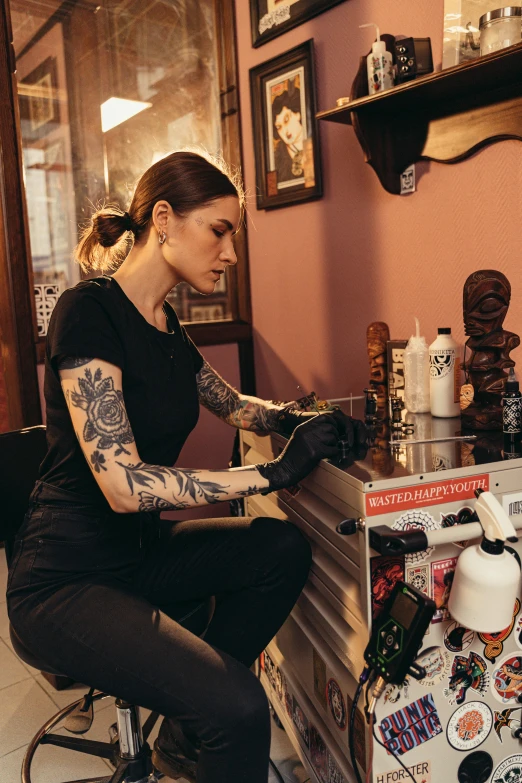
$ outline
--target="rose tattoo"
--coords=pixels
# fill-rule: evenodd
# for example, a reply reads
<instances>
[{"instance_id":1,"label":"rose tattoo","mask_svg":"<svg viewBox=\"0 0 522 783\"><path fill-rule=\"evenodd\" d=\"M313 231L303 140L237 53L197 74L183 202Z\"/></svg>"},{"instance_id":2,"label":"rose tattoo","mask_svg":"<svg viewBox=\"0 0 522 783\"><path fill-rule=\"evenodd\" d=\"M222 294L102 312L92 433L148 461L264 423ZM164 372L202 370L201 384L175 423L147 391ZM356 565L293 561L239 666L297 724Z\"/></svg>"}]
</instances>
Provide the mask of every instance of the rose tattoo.
<instances>
[{"instance_id":1,"label":"rose tattoo","mask_svg":"<svg viewBox=\"0 0 522 783\"><path fill-rule=\"evenodd\" d=\"M85 369L85 378L78 379L81 395L74 390L71 395L72 404L86 411L87 415L87 421L84 428L83 435L86 442L99 438L96 448L103 449L108 449L115 445L119 446L114 455L116 456L122 453L131 454L122 445L132 443L134 439L125 410L122 392L114 389L113 378L102 379L101 369L97 369L93 377L91 370Z\"/></svg>"}]
</instances>

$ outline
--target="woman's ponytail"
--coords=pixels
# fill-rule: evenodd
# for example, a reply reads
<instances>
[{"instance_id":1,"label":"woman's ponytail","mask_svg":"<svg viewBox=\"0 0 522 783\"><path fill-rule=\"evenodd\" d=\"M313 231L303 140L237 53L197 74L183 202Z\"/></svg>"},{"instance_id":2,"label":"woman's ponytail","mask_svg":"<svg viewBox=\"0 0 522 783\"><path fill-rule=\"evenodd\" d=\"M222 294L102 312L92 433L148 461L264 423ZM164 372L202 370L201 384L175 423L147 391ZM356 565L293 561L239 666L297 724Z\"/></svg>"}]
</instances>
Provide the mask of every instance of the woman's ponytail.
<instances>
[{"instance_id":1,"label":"woman's ponytail","mask_svg":"<svg viewBox=\"0 0 522 783\"><path fill-rule=\"evenodd\" d=\"M75 250L75 257L84 272L98 271L105 272L114 271L121 263L127 254L132 241L129 236L129 231L134 233L137 228L128 212L123 212L119 207L109 206L96 211L93 215L90 222L83 231L79 242Z\"/></svg>"}]
</instances>

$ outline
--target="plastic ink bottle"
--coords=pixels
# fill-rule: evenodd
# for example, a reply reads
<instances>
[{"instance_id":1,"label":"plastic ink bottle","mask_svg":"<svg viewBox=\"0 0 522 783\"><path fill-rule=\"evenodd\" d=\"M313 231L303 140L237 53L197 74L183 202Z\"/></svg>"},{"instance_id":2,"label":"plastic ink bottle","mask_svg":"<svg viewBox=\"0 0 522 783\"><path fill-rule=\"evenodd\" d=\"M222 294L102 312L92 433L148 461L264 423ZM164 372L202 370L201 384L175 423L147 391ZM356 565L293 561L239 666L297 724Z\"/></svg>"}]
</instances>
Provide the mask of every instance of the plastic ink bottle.
<instances>
[{"instance_id":1,"label":"plastic ink bottle","mask_svg":"<svg viewBox=\"0 0 522 783\"><path fill-rule=\"evenodd\" d=\"M502 400L503 412L503 432L516 440L520 439L521 435L522 394L519 389L519 383L516 377L513 367L510 367L509 374L506 382Z\"/></svg>"},{"instance_id":2,"label":"plastic ink bottle","mask_svg":"<svg viewBox=\"0 0 522 783\"><path fill-rule=\"evenodd\" d=\"M460 367L459 346L452 338L450 328L438 328L438 338L429 346L430 376L430 403L432 416L446 418L460 416Z\"/></svg>"}]
</instances>

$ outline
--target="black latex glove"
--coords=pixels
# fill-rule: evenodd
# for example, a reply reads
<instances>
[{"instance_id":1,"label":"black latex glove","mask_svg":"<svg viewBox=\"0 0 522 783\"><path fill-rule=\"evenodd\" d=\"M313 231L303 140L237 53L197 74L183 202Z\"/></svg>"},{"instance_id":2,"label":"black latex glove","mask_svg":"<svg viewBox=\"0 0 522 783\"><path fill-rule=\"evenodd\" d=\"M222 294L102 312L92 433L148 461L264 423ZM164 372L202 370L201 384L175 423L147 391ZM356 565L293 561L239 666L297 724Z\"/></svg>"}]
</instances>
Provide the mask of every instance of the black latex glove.
<instances>
[{"instance_id":1,"label":"black latex glove","mask_svg":"<svg viewBox=\"0 0 522 783\"><path fill-rule=\"evenodd\" d=\"M261 493L263 494L295 485L313 470L319 461L324 458L339 459L341 452L339 443L342 438L343 432L334 414L317 414L296 427L284 449L278 458L268 463L255 465L262 476L268 479L269 487Z\"/></svg>"},{"instance_id":2,"label":"black latex glove","mask_svg":"<svg viewBox=\"0 0 522 783\"><path fill-rule=\"evenodd\" d=\"M277 425L275 431L288 437L292 434L297 426L319 415L324 416L333 416L338 424L340 435L340 440L346 444L346 450L356 449L366 444L368 436L367 430L363 422L346 415L339 409L323 412L319 414L312 412L300 411L292 409L284 409L279 416Z\"/></svg>"}]
</instances>

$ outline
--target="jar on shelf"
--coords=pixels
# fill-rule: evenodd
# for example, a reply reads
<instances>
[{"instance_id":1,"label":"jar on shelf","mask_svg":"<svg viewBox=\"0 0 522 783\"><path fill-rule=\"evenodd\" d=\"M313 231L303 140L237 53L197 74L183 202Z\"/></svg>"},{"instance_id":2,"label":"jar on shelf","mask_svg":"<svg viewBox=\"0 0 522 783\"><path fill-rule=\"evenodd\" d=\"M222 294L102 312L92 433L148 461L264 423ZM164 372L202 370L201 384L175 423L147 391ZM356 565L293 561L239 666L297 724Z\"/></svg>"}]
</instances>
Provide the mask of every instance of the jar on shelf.
<instances>
[{"instance_id":1,"label":"jar on shelf","mask_svg":"<svg viewBox=\"0 0 522 783\"><path fill-rule=\"evenodd\" d=\"M480 17L479 25L480 33L480 54L485 55L518 43L522 40L522 6L511 6L490 11Z\"/></svg>"}]
</instances>

